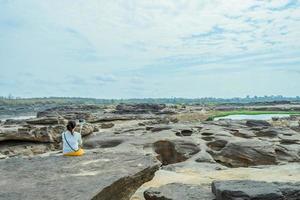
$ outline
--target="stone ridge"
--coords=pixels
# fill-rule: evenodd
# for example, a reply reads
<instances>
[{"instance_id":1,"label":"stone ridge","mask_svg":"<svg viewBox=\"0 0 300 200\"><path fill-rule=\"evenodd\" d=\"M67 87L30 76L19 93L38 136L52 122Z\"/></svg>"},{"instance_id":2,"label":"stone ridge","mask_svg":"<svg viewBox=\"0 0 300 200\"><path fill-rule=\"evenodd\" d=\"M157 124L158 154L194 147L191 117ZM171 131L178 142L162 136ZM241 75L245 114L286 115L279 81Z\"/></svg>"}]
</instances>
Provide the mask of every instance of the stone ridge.
<instances>
[{"instance_id":1,"label":"stone ridge","mask_svg":"<svg viewBox=\"0 0 300 200\"><path fill-rule=\"evenodd\" d=\"M125 200L129 200L130 197L140 185L152 179L156 170L159 168L159 163L152 157L133 152L127 153L111 153L89 152L84 156L80 157L69 157L57 156L26 158L13 158L0 161L0 200L14 200L18 199L27 200L51 199L55 200L66 199L73 199L88 200L92 199L107 200L112 200L116 199ZM117 191L116 197L105 195L98 198L97 194L102 194L106 190Z\"/></svg>"}]
</instances>

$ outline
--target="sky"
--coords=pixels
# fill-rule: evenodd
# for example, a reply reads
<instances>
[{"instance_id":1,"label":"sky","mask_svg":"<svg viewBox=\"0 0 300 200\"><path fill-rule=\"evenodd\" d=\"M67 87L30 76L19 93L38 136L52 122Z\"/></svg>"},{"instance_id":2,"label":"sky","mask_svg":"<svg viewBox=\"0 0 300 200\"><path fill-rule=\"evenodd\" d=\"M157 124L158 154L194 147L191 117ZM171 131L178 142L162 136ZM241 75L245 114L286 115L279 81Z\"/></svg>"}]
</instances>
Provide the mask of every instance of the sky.
<instances>
[{"instance_id":1,"label":"sky","mask_svg":"<svg viewBox=\"0 0 300 200\"><path fill-rule=\"evenodd\" d=\"M42 0L0 0L0 96L37 97L62 96L108 98L184 97L188 98L209 97L235 97L273 95L296 96L300 95L300 0Z\"/></svg>"}]
</instances>

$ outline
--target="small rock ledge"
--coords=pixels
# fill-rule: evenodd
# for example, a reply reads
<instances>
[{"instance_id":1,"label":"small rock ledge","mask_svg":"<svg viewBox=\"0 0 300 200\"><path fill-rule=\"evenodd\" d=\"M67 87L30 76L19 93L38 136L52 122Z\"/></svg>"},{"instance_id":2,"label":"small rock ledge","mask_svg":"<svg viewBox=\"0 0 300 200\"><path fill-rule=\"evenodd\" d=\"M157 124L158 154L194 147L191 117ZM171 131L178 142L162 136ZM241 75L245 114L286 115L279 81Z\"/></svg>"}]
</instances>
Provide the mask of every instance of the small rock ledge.
<instances>
[{"instance_id":1,"label":"small rock ledge","mask_svg":"<svg viewBox=\"0 0 300 200\"><path fill-rule=\"evenodd\" d=\"M91 199L93 200L129 200L130 198L140 186L146 182L150 181L154 176L155 172L160 168L158 166L155 166L144 169L143 171L139 172L135 175L122 178L115 182L111 185L107 187L102 190Z\"/></svg>"}]
</instances>

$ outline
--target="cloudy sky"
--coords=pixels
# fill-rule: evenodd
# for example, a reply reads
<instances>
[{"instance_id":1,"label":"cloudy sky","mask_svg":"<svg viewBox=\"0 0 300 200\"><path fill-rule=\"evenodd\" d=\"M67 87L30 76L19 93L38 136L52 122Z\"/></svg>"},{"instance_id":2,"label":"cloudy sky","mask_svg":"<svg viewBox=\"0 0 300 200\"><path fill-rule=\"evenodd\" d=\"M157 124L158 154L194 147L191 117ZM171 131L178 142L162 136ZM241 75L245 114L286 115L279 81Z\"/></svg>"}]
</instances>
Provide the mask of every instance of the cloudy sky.
<instances>
[{"instance_id":1,"label":"cloudy sky","mask_svg":"<svg viewBox=\"0 0 300 200\"><path fill-rule=\"evenodd\" d=\"M159 97L230 97L252 95L277 95L296 96L300 94L300 1L294 0L42 0L0 0L0 95L11 95L25 97L52 96L74 96L104 98Z\"/></svg>"}]
</instances>

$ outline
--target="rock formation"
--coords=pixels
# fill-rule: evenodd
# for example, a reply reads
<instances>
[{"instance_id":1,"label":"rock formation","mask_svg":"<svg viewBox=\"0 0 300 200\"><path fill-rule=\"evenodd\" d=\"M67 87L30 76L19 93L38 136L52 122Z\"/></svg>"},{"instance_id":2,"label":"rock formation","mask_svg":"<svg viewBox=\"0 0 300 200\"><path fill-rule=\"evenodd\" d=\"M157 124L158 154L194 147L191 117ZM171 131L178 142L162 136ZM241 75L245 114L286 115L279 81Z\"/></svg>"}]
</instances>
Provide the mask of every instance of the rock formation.
<instances>
[{"instance_id":1,"label":"rock formation","mask_svg":"<svg viewBox=\"0 0 300 200\"><path fill-rule=\"evenodd\" d=\"M136 152L103 153L97 150L92 152L87 152L85 156L79 157L70 157L66 158L61 155L55 156L29 158L15 158L0 160L0 183L1 187L0 194L0 199L12 200L21 199L25 200L59 199L71 199L89 200L93 199L102 200L128 200L140 185L152 179L159 166L157 162L150 156L145 156Z\"/></svg>"},{"instance_id":2,"label":"rock formation","mask_svg":"<svg viewBox=\"0 0 300 200\"><path fill-rule=\"evenodd\" d=\"M216 196L216 200L231 200L239 198L239 199L256 200L296 200L300 199L300 182L296 183L270 183L261 181L241 180L232 180L230 181L214 181L212 184L212 191Z\"/></svg>"},{"instance_id":3,"label":"rock formation","mask_svg":"<svg viewBox=\"0 0 300 200\"><path fill-rule=\"evenodd\" d=\"M20 120L13 119L2 121L0 125L0 199L62 199L66 198L79 199L122 200L145 200L167 199L184 200L199 199L203 200L252 199L284 199L299 200L299 192L300 148L300 136L299 117L264 121L260 120L236 120L198 121L198 117L203 111L195 106L175 108L164 105L142 104L132 105L124 104L103 109L98 106L60 107L53 107L40 112L36 118ZM88 122L82 127L82 132L86 153L83 157L73 158L66 158L61 155L61 134L65 129L66 122L71 119L84 119ZM189 118L196 112L196 120ZM81 131L79 125L75 131Z\"/></svg>"},{"instance_id":4,"label":"rock formation","mask_svg":"<svg viewBox=\"0 0 300 200\"><path fill-rule=\"evenodd\" d=\"M214 196L211 192L209 187L200 187L197 185L184 184L176 183L171 183L158 188L150 188L144 192L144 196L146 200L191 200L195 199L204 200L213 200Z\"/></svg>"}]
</instances>

